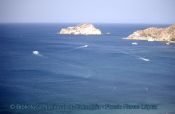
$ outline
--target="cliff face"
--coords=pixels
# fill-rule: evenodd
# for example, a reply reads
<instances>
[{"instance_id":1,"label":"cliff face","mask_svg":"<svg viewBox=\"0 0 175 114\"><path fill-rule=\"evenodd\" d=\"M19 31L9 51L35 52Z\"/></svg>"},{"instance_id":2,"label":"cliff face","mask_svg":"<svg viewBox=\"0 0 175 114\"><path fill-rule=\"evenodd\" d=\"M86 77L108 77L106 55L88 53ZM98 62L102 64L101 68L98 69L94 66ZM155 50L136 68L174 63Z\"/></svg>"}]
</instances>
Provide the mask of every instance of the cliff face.
<instances>
[{"instance_id":1,"label":"cliff face","mask_svg":"<svg viewBox=\"0 0 175 114\"><path fill-rule=\"evenodd\" d=\"M63 28L62 28L59 33L62 34L66 34L81 35L100 35L101 33L101 31L93 26L92 24L81 24L73 27Z\"/></svg>"},{"instance_id":2,"label":"cliff face","mask_svg":"<svg viewBox=\"0 0 175 114\"><path fill-rule=\"evenodd\" d=\"M170 26L166 28L149 28L144 30L140 30L135 32L132 34L128 36L128 39L138 40L142 40L155 41L166 41L170 42L175 41L175 25L171 25L173 26Z\"/></svg>"}]
</instances>

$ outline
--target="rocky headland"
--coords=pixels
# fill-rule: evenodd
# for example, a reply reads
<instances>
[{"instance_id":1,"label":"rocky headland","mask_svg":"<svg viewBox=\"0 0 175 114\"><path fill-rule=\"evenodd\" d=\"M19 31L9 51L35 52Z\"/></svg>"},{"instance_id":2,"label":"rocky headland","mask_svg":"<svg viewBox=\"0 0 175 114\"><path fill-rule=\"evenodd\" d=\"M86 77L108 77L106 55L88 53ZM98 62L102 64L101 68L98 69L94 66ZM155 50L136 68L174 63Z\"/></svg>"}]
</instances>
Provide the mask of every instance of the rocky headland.
<instances>
[{"instance_id":1,"label":"rocky headland","mask_svg":"<svg viewBox=\"0 0 175 114\"><path fill-rule=\"evenodd\" d=\"M175 42L175 25L172 25L166 28L157 28L153 27L145 29L146 30L141 30L137 31L132 34L128 36L128 39L135 40L140 40L155 41L163 41L171 43L171 42Z\"/></svg>"},{"instance_id":2,"label":"rocky headland","mask_svg":"<svg viewBox=\"0 0 175 114\"><path fill-rule=\"evenodd\" d=\"M60 34L65 34L80 35L101 35L101 31L99 29L95 28L95 26L91 24L81 24L77 25L73 27L62 28L59 33Z\"/></svg>"}]
</instances>

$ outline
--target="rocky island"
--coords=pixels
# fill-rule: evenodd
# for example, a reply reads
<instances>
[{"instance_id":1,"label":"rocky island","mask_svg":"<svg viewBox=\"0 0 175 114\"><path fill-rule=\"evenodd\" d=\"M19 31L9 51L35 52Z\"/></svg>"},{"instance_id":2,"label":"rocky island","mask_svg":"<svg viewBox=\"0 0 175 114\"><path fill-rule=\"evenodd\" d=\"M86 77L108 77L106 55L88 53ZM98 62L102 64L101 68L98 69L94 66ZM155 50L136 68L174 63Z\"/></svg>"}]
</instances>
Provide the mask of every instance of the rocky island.
<instances>
[{"instance_id":1,"label":"rocky island","mask_svg":"<svg viewBox=\"0 0 175 114\"><path fill-rule=\"evenodd\" d=\"M81 35L101 35L101 31L98 29L93 26L95 25L89 24L79 24L81 25L77 25L73 27L62 28L59 33L60 34L66 34Z\"/></svg>"},{"instance_id":2,"label":"rocky island","mask_svg":"<svg viewBox=\"0 0 175 114\"><path fill-rule=\"evenodd\" d=\"M141 30L137 31L132 34L128 36L128 39L137 40L141 40L156 41L163 41L171 43L171 42L175 42L175 25L172 25L166 28L157 28L153 27L145 29L146 30Z\"/></svg>"}]
</instances>

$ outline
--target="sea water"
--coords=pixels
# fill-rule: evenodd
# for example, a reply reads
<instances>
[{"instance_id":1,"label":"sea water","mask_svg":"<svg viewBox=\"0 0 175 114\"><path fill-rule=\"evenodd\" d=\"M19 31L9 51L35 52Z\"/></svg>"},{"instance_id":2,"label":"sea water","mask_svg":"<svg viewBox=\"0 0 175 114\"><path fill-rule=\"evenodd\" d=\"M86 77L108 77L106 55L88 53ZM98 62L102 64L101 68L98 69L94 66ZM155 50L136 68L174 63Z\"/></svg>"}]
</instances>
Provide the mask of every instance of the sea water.
<instances>
[{"instance_id":1,"label":"sea water","mask_svg":"<svg viewBox=\"0 0 175 114\"><path fill-rule=\"evenodd\" d=\"M101 29L103 34L98 36L64 35L57 34L61 28L75 25L73 24L1 24L0 27L0 113L17 114L101 114L175 114L175 45L167 45L162 42L135 41L124 39L130 34L136 30L142 29L153 26L159 27L163 27L167 25L143 25L139 24L135 25L129 24L94 24L97 28ZM99 106L103 106L99 109L93 109L77 108L77 107L88 105L92 107ZM109 105L131 106L129 107L116 108L112 109ZM68 110L59 109L60 105L69 105ZM147 109L137 107L142 105L143 106L151 106ZM69 107L77 105L75 109ZM59 107L53 108L53 104Z\"/></svg>"}]
</instances>

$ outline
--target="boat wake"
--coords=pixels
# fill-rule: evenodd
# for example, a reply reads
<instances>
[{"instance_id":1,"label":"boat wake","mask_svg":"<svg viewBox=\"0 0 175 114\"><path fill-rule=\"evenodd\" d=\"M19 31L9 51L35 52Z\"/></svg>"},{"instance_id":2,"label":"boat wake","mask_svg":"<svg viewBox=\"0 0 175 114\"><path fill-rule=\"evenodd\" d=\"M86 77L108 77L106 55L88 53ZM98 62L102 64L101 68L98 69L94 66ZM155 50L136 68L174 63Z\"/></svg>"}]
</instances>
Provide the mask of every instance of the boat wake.
<instances>
[{"instance_id":1,"label":"boat wake","mask_svg":"<svg viewBox=\"0 0 175 114\"><path fill-rule=\"evenodd\" d=\"M120 53L127 55L132 56L141 60L146 61L144 62L149 62L150 60L150 59L142 57L138 55L135 55L125 51L121 51Z\"/></svg>"},{"instance_id":2,"label":"boat wake","mask_svg":"<svg viewBox=\"0 0 175 114\"><path fill-rule=\"evenodd\" d=\"M141 57L138 58L139 59L147 62L151 61L149 59Z\"/></svg>"},{"instance_id":3,"label":"boat wake","mask_svg":"<svg viewBox=\"0 0 175 114\"><path fill-rule=\"evenodd\" d=\"M89 45L85 45L77 47L75 49L87 48L88 46Z\"/></svg>"}]
</instances>

